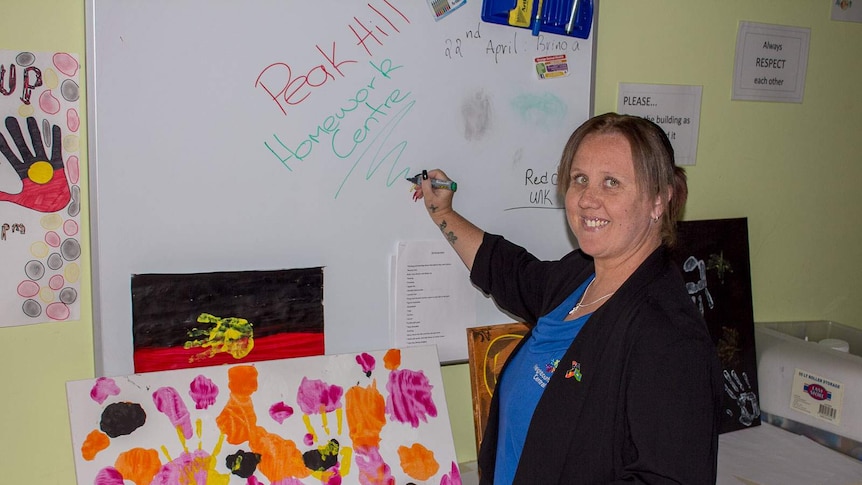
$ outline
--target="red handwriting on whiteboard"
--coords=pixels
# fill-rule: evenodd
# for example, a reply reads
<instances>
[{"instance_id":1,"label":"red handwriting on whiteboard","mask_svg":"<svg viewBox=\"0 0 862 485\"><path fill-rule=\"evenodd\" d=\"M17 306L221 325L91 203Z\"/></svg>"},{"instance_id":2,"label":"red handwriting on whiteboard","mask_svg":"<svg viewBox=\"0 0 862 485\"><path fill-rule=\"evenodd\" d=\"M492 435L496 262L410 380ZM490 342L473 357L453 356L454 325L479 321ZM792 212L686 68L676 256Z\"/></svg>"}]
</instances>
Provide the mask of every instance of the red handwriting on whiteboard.
<instances>
[{"instance_id":1,"label":"red handwriting on whiteboard","mask_svg":"<svg viewBox=\"0 0 862 485\"><path fill-rule=\"evenodd\" d=\"M358 31L353 25L349 25L350 29L357 38L357 45L361 45L369 56L374 56L369 48L368 43L371 40L375 41L379 47L384 44L376 34L379 33L386 38L390 35L388 31L390 28L397 33L401 33L399 29L381 9L376 8L369 3L368 6L376 15L383 19L389 25L385 29L378 24L374 24L373 20L368 22L372 29L356 17L352 18L357 22ZM401 17L405 21L409 24L409 20L405 15L386 0L383 0L385 4ZM389 15L395 18L393 14L387 11Z\"/></svg>"},{"instance_id":2,"label":"red handwriting on whiteboard","mask_svg":"<svg viewBox=\"0 0 862 485\"><path fill-rule=\"evenodd\" d=\"M261 88L283 114L287 115L290 107L296 106L308 100L315 90L324 86L327 82L346 77L345 66L357 63L356 59L349 57L342 57L343 53L337 49L335 40L325 49L318 45L314 45L323 59L321 63L304 71L295 72L291 65L285 62L275 62L265 67L259 74L255 82L255 88ZM375 42L379 46L383 46L383 40L393 34L401 32L398 27L399 21L409 24L410 20L387 0L382 0L387 7L376 7L368 3L371 20L362 21L356 16L352 17L356 24L347 25L357 40L356 45L362 47L367 55L373 57L370 45Z\"/></svg>"},{"instance_id":3,"label":"red handwriting on whiteboard","mask_svg":"<svg viewBox=\"0 0 862 485\"><path fill-rule=\"evenodd\" d=\"M323 86L327 81L335 80L335 73L344 78L343 65L357 63L355 59L350 59L338 61L336 53L336 45L334 41L330 51L326 52L319 46L315 46L326 61L326 64L320 64L310 69L304 74L295 77L292 68L286 63L281 62L270 64L259 74L254 85L263 89L276 104L283 114L287 114L287 106L295 106L306 100L316 88ZM267 79L274 79L275 83L271 85L266 82ZM284 85L278 89L279 82L285 79Z\"/></svg>"}]
</instances>

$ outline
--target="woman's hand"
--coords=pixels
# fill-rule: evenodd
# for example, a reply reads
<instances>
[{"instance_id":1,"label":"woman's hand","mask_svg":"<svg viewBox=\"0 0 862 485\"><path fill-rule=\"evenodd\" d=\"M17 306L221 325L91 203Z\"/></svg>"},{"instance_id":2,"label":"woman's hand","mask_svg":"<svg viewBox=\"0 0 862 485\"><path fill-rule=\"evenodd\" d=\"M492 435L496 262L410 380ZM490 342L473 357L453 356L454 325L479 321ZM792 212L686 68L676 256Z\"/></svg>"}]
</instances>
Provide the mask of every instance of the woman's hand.
<instances>
[{"instance_id":1,"label":"woman's hand","mask_svg":"<svg viewBox=\"0 0 862 485\"><path fill-rule=\"evenodd\" d=\"M437 224L439 217L444 216L452 211L452 203L454 196L454 191L446 188L432 188L431 179L450 181L449 177L441 170L435 169L427 171L428 179L420 180L420 184L414 196L417 200L422 199L429 214Z\"/></svg>"},{"instance_id":2,"label":"woman's hand","mask_svg":"<svg viewBox=\"0 0 862 485\"><path fill-rule=\"evenodd\" d=\"M414 200L422 199L432 220L455 250L468 269L472 269L472 265L479 247L484 237L484 232L453 210L452 205L454 191L447 188L432 188L432 179L450 181L447 175L439 169L427 171L428 178L419 181L420 185L414 194Z\"/></svg>"}]
</instances>

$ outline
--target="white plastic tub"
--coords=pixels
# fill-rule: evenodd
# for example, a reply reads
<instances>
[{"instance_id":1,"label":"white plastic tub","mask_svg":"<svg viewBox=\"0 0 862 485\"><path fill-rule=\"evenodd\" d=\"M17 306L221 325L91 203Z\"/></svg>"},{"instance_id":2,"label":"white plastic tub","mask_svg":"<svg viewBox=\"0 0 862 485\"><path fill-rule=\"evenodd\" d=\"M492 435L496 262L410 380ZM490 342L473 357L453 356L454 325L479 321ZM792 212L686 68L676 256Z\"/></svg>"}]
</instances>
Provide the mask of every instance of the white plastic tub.
<instances>
[{"instance_id":1,"label":"white plastic tub","mask_svg":"<svg viewBox=\"0 0 862 485\"><path fill-rule=\"evenodd\" d=\"M858 459L862 459L862 330L828 321L811 321L807 322L767 322L755 324L755 333L760 403L763 419L770 423L809 437Z\"/></svg>"}]
</instances>

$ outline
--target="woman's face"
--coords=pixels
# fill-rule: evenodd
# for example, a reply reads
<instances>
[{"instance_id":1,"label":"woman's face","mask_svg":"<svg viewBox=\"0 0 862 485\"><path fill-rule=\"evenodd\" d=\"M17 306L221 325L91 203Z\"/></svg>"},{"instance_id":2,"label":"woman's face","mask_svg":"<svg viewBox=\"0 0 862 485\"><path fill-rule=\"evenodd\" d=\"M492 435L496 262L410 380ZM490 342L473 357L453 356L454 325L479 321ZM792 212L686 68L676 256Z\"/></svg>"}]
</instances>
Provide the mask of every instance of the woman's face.
<instances>
[{"instance_id":1,"label":"woman's face","mask_svg":"<svg viewBox=\"0 0 862 485\"><path fill-rule=\"evenodd\" d=\"M661 240L659 223L653 223L652 218L661 215L661 203L658 197L654 199L643 194L637 182L630 146L626 138L618 133L598 134L586 135L575 154L570 172L570 185L565 197L565 203L568 222L582 250L593 257L597 263L623 263L627 261L637 265L658 246Z\"/></svg>"}]
</instances>

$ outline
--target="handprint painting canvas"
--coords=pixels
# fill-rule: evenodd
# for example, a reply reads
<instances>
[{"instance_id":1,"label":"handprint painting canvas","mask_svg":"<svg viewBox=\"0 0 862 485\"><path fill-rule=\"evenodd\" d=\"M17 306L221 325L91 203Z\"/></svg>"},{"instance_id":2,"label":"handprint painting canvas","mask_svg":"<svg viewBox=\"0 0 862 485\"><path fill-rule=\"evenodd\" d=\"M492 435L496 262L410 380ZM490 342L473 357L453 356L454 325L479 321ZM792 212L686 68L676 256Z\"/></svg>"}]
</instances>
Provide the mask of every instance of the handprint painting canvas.
<instances>
[{"instance_id":1,"label":"handprint painting canvas","mask_svg":"<svg viewBox=\"0 0 862 485\"><path fill-rule=\"evenodd\" d=\"M174 369L318 355L324 354L323 267L260 271L233 271L200 273L134 274L131 279L133 351L134 372L140 373Z\"/></svg>"},{"instance_id":2,"label":"handprint painting canvas","mask_svg":"<svg viewBox=\"0 0 862 485\"><path fill-rule=\"evenodd\" d=\"M747 218L683 221L678 224L678 240L672 256L682 272L689 295L706 320L721 363L724 382L723 409L721 433L759 425L761 421L758 391L753 312Z\"/></svg>"},{"instance_id":3,"label":"handprint painting canvas","mask_svg":"<svg viewBox=\"0 0 862 485\"><path fill-rule=\"evenodd\" d=\"M79 64L75 55L65 53L0 50L0 202L0 302L0 327L57 321L78 320L80 313L80 290L82 245L80 227L82 181L79 148L81 138Z\"/></svg>"},{"instance_id":4,"label":"handprint painting canvas","mask_svg":"<svg viewBox=\"0 0 862 485\"><path fill-rule=\"evenodd\" d=\"M460 485L460 481L436 348L427 347L308 357L193 369L184 369L69 382L67 391L78 485L134 483L160 485L198 484L202 485L407 484Z\"/></svg>"}]
</instances>

